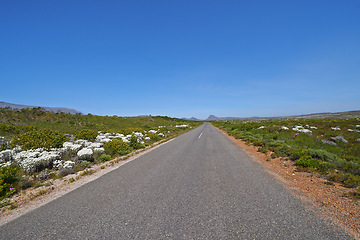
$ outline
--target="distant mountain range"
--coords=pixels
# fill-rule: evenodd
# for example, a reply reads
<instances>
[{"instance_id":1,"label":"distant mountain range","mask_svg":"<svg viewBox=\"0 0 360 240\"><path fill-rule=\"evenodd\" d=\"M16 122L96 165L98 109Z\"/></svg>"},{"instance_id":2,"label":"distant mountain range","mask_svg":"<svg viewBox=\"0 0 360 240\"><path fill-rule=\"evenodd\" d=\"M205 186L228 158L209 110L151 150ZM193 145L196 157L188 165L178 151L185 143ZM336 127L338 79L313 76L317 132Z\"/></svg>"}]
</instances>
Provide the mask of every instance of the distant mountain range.
<instances>
[{"instance_id":1,"label":"distant mountain range","mask_svg":"<svg viewBox=\"0 0 360 240\"><path fill-rule=\"evenodd\" d=\"M67 108L61 107L47 107L35 106L25 105L15 104L4 102L0 102L0 108L4 108L8 107L14 109L32 108L36 108L40 107L50 112L59 113L61 112L73 114L82 114L82 112L78 110L74 109Z\"/></svg>"},{"instance_id":2,"label":"distant mountain range","mask_svg":"<svg viewBox=\"0 0 360 240\"><path fill-rule=\"evenodd\" d=\"M323 113L318 113L299 115L290 116L270 117L219 117L212 115L210 115L207 119L203 120L195 118L196 117L188 118L182 118L186 120L199 121L206 121L227 120L235 119L246 120L257 120L278 119L320 119L329 118L333 119L342 118L340 119L349 118L353 118L360 117L360 110L356 110L356 111L334 112L336 113L329 112Z\"/></svg>"}]
</instances>

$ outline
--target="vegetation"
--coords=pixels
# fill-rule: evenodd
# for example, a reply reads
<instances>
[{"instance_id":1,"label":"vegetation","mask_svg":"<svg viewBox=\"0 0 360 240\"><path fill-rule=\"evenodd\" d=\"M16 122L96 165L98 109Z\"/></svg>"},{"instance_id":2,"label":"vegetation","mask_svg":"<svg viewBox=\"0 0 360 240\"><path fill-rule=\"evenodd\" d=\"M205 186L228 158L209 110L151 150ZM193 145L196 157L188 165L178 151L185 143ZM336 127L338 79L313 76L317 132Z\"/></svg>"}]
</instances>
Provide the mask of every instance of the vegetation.
<instances>
[{"instance_id":1,"label":"vegetation","mask_svg":"<svg viewBox=\"0 0 360 240\"><path fill-rule=\"evenodd\" d=\"M248 143L259 147L259 151L265 153L269 150L271 158L284 157L294 161L299 170L313 171L317 171L329 180L339 182L348 187L359 187L360 183L360 119L354 118L350 119L285 119L254 121L243 121L237 120L212 122L214 125L226 131L231 135Z\"/></svg>"},{"instance_id":2,"label":"vegetation","mask_svg":"<svg viewBox=\"0 0 360 240\"><path fill-rule=\"evenodd\" d=\"M120 155L124 155L131 152L132 150L129 144L126 143L121 140L117 139L116 139L114 140L113 140L104 144L104 149L106 154L108 154L112 156Z\"/></svg>"},{"instance_id":3,"label":"vegetation","mask_svg":"<svg viewBox=\"0 0 360 240\"><path fill-rule=\"evenodd\" d=\"M53 148L60 148L67 139L65 135L59 132L48 129L43 129L45 130L39 130L31 131L18 135L14 137L10 144L13 148L20 145L22 150L27 150L31 149L44 148L48 149Z\"/></svg>"},{"instance_id":4,"label":"vegetation","mask_svg":"<svg viewBox=\"0 0 360 240\"><path fill-rule=\"evenodd\" d=\"M11 196L12 194L16 192L15 185L15 184L20 177L21 177L19 171L19 167L15 166L10 166L6 167L0 168L0 200L7 197Z\"/></svg>"},{"instance_id":5,"label":"vegetation","mask_svg":"<svg viewBox=\"0 0 360 240\"><path fill-rule=\"evenodd\" d=\"M98 134L98 131L90 129L84 129L80 131L75 134L75 138L78 139L82 139L92 141L94 141Z\"/></svg>"},{"instance_id":6,"label":"vegetation","mask_svg":"<svg viewBox=\"0 0 360 240\"><path fill-rule=\"evenodd\" d=\"M194 122L173 118L161 116L128 117L104 116L58 113L48 112L41 108L15 110L8 108L0 108L0 160L0 200L5 203L7 198L16 192L29 187L41 185L41 182L49 178L56 179L85 169L82 175L88 175L94 172L88 168L93 164L109 161L115 156L127 154L136 149L142 148L164 138L170 138L181 134L202 123ZM103 142L95 141L99 134L100 130L104 137L108 132L113 138L102 146ZM84 160L79 152L89 143L94 145L87 151L92 155ZM16 146L21 146L21 151L30 150L18 158L13 158L17 153ZM129 144L115 134L132 135L128 138ZM133 135L135 133L149 137L146 141ZM40 148L50 150L46 154L38 150L31 150ZM178 128L175 126L185 124L190 128ZM63 147L65 142L69 142L67 148ZM63 148L57 152L54 148ZM146 135L148 130L152 131Z\"/></svg>"}]
</instances>

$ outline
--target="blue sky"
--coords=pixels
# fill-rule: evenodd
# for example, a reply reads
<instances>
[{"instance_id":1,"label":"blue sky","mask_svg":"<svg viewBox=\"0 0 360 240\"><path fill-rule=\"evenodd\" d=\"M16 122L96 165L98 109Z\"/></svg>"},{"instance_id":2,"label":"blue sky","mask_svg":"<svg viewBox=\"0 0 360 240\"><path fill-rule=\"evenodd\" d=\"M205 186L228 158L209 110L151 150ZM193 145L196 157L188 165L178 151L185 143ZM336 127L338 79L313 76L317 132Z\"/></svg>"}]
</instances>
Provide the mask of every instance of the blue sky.
<instances>
[{"instance_id":1,"label":"blue sky","mask_svg":"<svg viewBox=\"0 0 360 240\"><path fill-rule=\"evenodd\" d=\"M101 115L133 116L146 114L176 117L190 117L205 118L209 115L246 117L255 116L275 116L334 111L360 110L360 0L217 0L153 0L109 1L45 0L1 0L0 5L0 101L30 105L74 108L86 113Z\"/></svg>"}]
</instances>

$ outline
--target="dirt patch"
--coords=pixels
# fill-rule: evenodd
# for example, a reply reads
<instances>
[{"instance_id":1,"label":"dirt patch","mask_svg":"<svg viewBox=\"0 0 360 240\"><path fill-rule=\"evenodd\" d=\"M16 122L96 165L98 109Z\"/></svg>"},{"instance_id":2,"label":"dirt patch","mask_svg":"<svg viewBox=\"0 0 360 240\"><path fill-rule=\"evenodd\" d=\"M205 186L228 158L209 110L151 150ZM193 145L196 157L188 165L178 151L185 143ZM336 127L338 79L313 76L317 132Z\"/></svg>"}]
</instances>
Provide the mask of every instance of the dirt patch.
<instances>
[{"instance_id":1,"label":"dirt patch","mask_svg":"<svg viewBox=\"0 0 360 240\"><path fill-rule=\"evenodd\" d=\"M357 201L344 196L345 194L356 190L347 188L337 183L333 183L333 186L316 172L302 172L295 166L293 161L282 158L271 159L271 152L266 153L266 154L258 152L258 147L246 144L246 143L229 135L220 129L217 129L220 131L243 149L256 161L264 165L269 173L282 183L289 189L299 198L306 203L305 205L316 213L321 215L321 217L331 220L333 223L342 227L348 232L353 235L358 239L360 239L360 201Z\"/></svg>"}]
</instances>

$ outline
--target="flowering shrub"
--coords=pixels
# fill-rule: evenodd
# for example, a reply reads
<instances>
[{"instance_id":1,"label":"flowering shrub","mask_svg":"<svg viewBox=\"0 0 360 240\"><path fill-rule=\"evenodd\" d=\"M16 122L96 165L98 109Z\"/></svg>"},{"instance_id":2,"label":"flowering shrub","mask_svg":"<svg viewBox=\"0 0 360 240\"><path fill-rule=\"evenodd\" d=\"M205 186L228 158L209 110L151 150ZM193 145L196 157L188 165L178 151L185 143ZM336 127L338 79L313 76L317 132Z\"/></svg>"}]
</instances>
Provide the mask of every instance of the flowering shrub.
<instances>
[{"instance_id":1,"label":"flowering shrub","mask_svg":"<svg viewBox=\"0 0 360 240\"><path fill-rule=\"evenodd\" d=\"M137 137L136 136L132 136L130 139L130 146L134 149L138 149L146 147L142 144L141 143Z\"/></svg>"},{"instance_id":2,"label":"flowering shrub","mask_svg":"<svg viewBox=\"0 0 360 240\"><path fill-rule=\"evenodd\" d=\"M75 138L78 139L83 139L91 141L94 141L98 135L98 132L96 130L88 129L84 129L79 132L75 134Z\"/></svg>"},{"instance_id":3,"label":"flowering shrub","mask_svg":"<svg viewBox=\"0 0 360 240\"><path fill-rule=\"evenodd\" d=\"M80 150L77 154L77 155L79 158L79 160L91 160L93 155L93 150L89 148L84 148Z\"/></svg>"},{"instance_id":4,"label":"flowering shrub","mask_svg":"<svg viewBox=\"0 0 360 240\"><path fill-rule=\"evenodd\" d=\"M31 173L40 171L45 168L49 168L55 160L59 160L61 157L61 153L62 152L53 150L51 151L43 151L43 149L32 149L34 150L29 150L20 152L14 155L14 162L16 163L28 173Z\"/></svg>"},{"instance_id":5,"label":"flowering shrub","mask_svg":"<svg viewBox=\"0 0 360 240\"><path fill-rule=\"evenodd\" d=\"M104 144L104 147L105 153L113 156L114 155L121 154L119 155L124 155L125 151L126 153L131 152L131 148L130 148L129 144L126 143L121 140L117 139L116 139L114 140L113 140Z\"/></svg>"},{"instance_id":6,"label":"flowering shrub","mask_svg":"<svg viewBox=\"0 0 360 240\"><path fill-rule=\"evenodd\" d=\"M21 146L22 149L26 150L30 149L43 148L49 149L53 147L54 148L60 148L67 139L65 135L59 132L47 129L45 130L29 131L29 132L19 135L15 136L13 140L11 141L10 145L13 147L18 146L16 145Z\"/></svg>"},{"instance_id":7,"label":"flowering shrub","mask_svg":"<svg viewBox=\"0 0 360 240\"><path fill-rule=\"evenodd\" d=\"M72 151L77 151L81 149L82 147L82 145L80 144L75 144L71 142L64 142L63 145L63 147Z\"/></svg>"},{"instance_id":8,"label":"flowering shrub","mask_svg":"<svg viewBox=\"0 0 360 240\"><path fill-rule=\"evenodd\" d=\"M0 199L8 197L15 193L16 191L13 185L18 179L20 177L19 174L19 168L16 166L6 166L8 167L4 167L0 168Z\"/></svg>"},{"instance_id":9,"label":"flowering shrub","mask_svg":"<svg viewBox=\"0 0 360 240\"><path fill-rule=\"evenodd\" d=\"M66 169L70 169L74 168L75 164L75 162L71 161L55 160L53 163L53 168L59 170Z\"/></svg>"}]
</instances>

